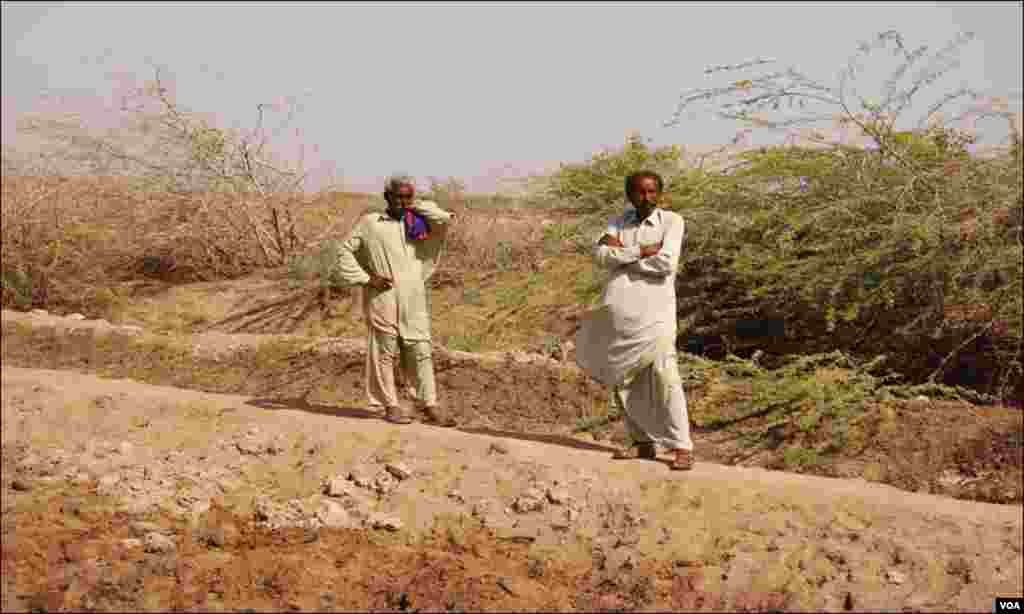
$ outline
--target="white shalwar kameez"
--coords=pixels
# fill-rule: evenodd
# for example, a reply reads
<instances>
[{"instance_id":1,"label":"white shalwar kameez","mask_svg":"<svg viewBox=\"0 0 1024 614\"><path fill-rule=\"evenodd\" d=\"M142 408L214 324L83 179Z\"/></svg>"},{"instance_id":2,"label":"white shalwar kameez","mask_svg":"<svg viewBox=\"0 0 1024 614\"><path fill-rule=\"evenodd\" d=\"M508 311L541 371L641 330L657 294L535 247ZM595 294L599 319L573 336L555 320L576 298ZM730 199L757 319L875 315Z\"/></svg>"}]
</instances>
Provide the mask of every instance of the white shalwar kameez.
<instances>
[{"instance_id":1,"label":"white shalwar kameez","mask_svg":"<svg viewBox=\"0 0 1024 614\"><path fill-rule=\"evenodd\" d=\"M624 411L627 426L634 443L653 443L670 450L692 450L686 401L678 368L675 346L677 327L675 284L685 232L684 220L679 214L657 208L642 222L633 209L611 221L605 233L617 237L625 247L618 248L595 243L592 255L598 264L610 270L610 277L599 305L584 316L576 338L577 363L590 376L612 388ZM642 259L641 247L659 243L663 245L657 254Z\"/></svg>"}]
</instances>

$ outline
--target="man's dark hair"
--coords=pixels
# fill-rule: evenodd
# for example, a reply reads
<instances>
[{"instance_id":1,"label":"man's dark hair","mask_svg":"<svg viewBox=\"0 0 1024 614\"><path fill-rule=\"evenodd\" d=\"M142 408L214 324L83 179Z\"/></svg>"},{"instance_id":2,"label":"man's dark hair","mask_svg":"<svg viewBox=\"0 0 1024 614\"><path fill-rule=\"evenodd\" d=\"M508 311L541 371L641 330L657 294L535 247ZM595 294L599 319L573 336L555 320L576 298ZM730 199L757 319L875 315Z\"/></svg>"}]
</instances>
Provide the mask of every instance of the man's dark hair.
<instances>
[{"instance_id":1,"label":"man's dark hair","mask_svg":"<svg viewBox=\"0 0 1024 614\"><path fill-rule=\"evenodd\" d=\"M663 191L664 186L662 177L656 172L646 170L642 170L631 174L625 178L624 189L627 196L631 193L635 181L644 178L651 178L655 180L659 194Z\"/></svg>"}]
</instances>

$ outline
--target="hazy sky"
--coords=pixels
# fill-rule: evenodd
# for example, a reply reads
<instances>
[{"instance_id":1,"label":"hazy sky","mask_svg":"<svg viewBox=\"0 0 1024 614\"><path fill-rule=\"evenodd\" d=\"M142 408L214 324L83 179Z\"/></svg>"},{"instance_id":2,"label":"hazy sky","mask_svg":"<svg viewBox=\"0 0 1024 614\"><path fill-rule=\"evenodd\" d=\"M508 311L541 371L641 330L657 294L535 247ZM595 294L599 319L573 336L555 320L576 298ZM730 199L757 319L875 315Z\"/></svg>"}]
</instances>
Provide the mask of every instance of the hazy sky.
<instances>
[{"instance_id":1,"label":"hazy sky","mask_svg":"<svg viewBox=\"0 0 1024 614\"><path fill-rule=\"evenodd\" d=\"M937 49L962 30L974 31L979 38L966 47L950 88L962 82L997 93L1020 92L1022 81L1022 2L696 3L316 3L6 2L2 4L2 62L3 142L13 142L17 115L39 109L38 97L44 92L67 94L66 103L92 109L117 87L116 73L147 79L155 62L173 72L179 101L192 109L215 113L225 126L251 126L257 104L292 96L304 106L295 123L312 165L333 164L349 189L378 190L386 174L401 169L419 176L462 176L474 190L491 190L503 164L522 170L553 162L583 160L598 147L621 145L628 131L637 129L657 143L722 144L734 135L739 126L700 115L675 128L661 128L682 89L708 84L705 67L770 56L831 83L857 44L888 28L902 32L911 47L925 43Z\"/></svg>"}]
</instances>

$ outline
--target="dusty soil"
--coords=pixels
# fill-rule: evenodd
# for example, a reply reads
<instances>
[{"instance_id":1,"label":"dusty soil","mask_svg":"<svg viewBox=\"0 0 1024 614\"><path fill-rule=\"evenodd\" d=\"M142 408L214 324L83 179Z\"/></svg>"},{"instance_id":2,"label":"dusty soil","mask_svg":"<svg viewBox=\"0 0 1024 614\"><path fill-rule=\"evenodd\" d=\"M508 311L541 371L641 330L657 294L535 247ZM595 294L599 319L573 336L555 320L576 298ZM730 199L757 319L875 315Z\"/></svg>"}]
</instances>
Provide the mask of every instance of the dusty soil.
<instances>
[{"instance_id":1,"label":"dusty soil","mask_svg":"<svg viewBox=\"0 0 1024 614\"><path fill-rule=\"evenodd\" d=\"M708 419L731 415L730 402L750 393L740 377L725 390L687 389L699 460L789 470L831 477L868 479L913 491L995 503L1020 503L1024 497L1024 414L1019 409L923 399L871 404L855 419L841 446L829 424L805 433L795 421L776 427L768 416L737 419L731 423L708 428ZM101 320L74 319L47 314L3 311L3 364L9 366L76 370L112 377L203 391L247 395L265 406L284 407L333 416L365 416L363 389L364 340L328 337L210 332L189 335L156 333L135 326L113 325ZM467 353L435 345L435 363L441 399L467 432L603 447L626 440L621 422L576 434L581 427L608 414L607 391L584 376L565 355L561 360L524 352ZM797 449L815 462L793 464L793 452Z\"/></svg>"},{"instance_id":2,"label":"dusty soil","mask_svg":"<svg viewBox=\"0 0 1024 614\"><path fill-rule=\"evenodd\" d=\"M10 367L2 369L3 611L38 609L157 610L315 609L436 610L580 609L585 610L988 610L994 596L1022 594L1022 521L1019 506L994 505L914 493L854 479L834 479L702 462L690 473L671 472L663 462L608 460L608 450L485 435L419 425L394 426L357 411L307 411L246 396L211 394L71 372Z\"/></svg>"}]
</instances>

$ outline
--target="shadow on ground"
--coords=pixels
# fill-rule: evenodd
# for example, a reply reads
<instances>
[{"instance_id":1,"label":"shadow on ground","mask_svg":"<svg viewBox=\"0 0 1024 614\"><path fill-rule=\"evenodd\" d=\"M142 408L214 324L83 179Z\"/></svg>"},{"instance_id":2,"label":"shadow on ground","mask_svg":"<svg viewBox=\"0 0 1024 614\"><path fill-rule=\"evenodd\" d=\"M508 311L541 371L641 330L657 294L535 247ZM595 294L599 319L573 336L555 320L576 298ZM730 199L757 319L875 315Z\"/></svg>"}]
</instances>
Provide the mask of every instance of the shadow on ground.
<instances>
[{"instance_id":1,"label":"shadow on ground","mask_svg":"<svg viewBox=\"0 0 1024 614\"><path fill-rule=\"evenodd\" d=\"M343 418L370 419L382 419L382 414L358 407L347 407L314 403L302 398L263 398L247 401L247 405L273 411L280 410L299 410L322 415ZM484 427L468 426L454 429L466 433L544 443L577 449L614 453L616 448L610 446L587 442L566 435L548 434L535 434Z\"/></svg>"},{"instance_id":2,"label":"shadow on ground","mask_svg":"<svg viewBox=\"0 0 1024 614\"><path fill-rule=\"evenodd\" d=\"M269 410L299 410L322 415L343 418L372 419L381 419L381 414L363 408L353 407L341 407L332 405L312 403L302 398L284 398L282 399L255 399L248 401L247 405Z\"/></svg>"}]
</instances>

